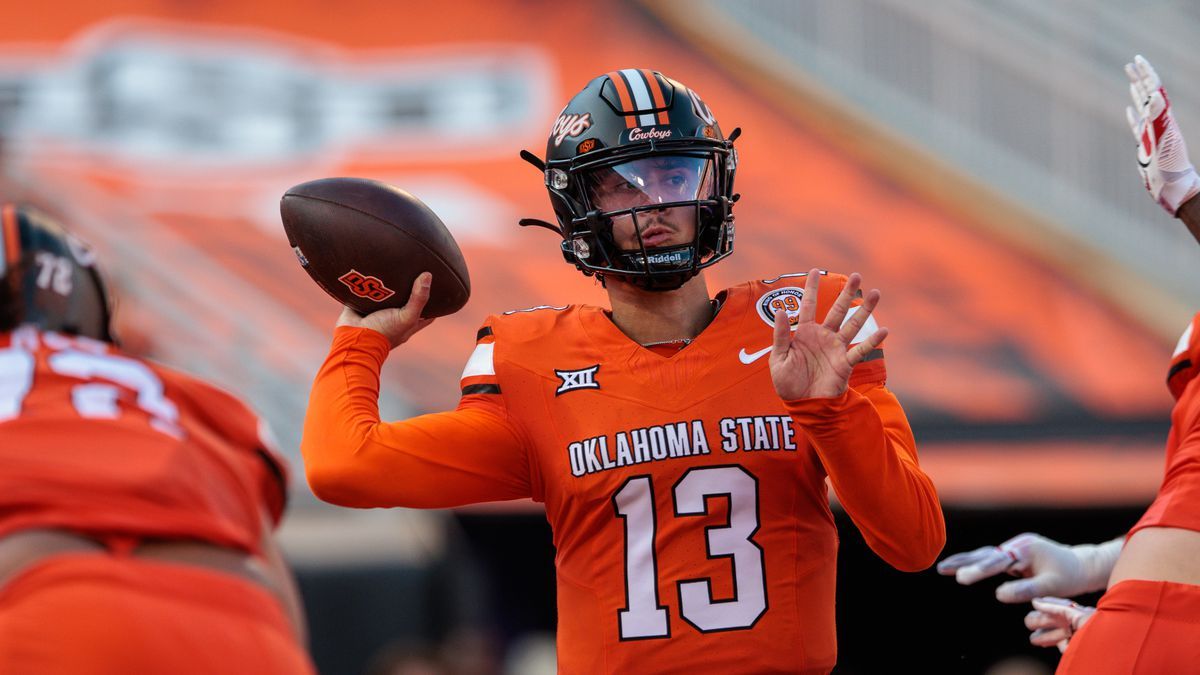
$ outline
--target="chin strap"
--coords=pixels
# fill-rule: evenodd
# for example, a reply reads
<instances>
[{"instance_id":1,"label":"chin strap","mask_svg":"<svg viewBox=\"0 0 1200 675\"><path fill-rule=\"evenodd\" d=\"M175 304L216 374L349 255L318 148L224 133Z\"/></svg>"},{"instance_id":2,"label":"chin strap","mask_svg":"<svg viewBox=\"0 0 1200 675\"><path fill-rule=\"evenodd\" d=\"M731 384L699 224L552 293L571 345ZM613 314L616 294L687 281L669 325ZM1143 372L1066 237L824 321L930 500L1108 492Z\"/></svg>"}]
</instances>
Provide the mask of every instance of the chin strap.
<instances>
[{"instance_id":1,"label":"chin strap","mask_svg":"<svg viewBox=\"0 0 1200 675\"><path fill-rule=\"evenodd\" d=\"M547 229L561 236L565 236L561 227L546 221L534 218L521 218L518 224L523 227L533 226ZM544 161L529 151L522 149L520 152L520 157L544 173L546 169L546 165Z\"/></svg>"}]
</instances>

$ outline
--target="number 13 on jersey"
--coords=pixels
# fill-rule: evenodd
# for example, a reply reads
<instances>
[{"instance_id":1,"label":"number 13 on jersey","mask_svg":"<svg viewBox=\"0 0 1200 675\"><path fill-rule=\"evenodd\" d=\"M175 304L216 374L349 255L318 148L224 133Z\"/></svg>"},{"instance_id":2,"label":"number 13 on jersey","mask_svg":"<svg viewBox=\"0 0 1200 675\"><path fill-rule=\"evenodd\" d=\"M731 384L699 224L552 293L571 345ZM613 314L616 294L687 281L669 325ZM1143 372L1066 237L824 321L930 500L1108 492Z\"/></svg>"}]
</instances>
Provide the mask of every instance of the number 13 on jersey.
<instances>
[{"instance_id":1,"label":"number 13 on jersey","mask_svg":"<svg viewBox=\"0 0 1200 675\"><path fill-rule=\"evenodd\" d=\"M723 527L708 527L703 531L709 558L729 558L733 575L733 599L714 601L711 578L677 580L679 611L685 621L701 633L751 628L766 611L767 603L762 549L752 538L759 528L758 480L740 465L690 468L672 489L673 518L684 518L708 515L708 497L728 498L728 524ZM653 484L650 475L629 477L612 498L616 516L624 520L626 607L618 612L621 640L670 637L668 608L662 604L659 594L656 541L657 525Z\"/></svg>"}]
</instances>

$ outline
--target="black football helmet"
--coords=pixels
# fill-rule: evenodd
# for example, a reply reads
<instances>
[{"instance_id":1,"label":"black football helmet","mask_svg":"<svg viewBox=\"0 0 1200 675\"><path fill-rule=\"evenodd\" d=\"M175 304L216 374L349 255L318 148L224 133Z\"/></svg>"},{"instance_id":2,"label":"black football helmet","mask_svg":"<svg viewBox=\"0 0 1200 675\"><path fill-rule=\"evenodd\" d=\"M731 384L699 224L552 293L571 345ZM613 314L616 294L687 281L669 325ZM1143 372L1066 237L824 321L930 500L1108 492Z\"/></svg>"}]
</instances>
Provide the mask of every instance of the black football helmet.
<instances>
[{"instance_id":1,"label":"black football helmet","mask_svg":"<svg viewBox=\"0 0 1200 675\"><path fill-rule=\"evenodd\" d=\"M110 326L112 309L104 281L94 263L94 255L84 243L70 234L50 216L29 206L4 203L0 208L0 330L8 331L22 324L31 324L43 329L114 342Z\"/></svg>"},{"instance_id":2,"label":"black football helmet","mask_svg":"<svg viewBox=\"0 0 1200 675\"><path fill-rule=\"evenodd\" d=\"M534 219L522 219L521 224L545 227L561 234L563 257L588 276L619 278L649 291L675 290L703 269L731 254L734 235L733 204L739 197L732 192L738 157L732 144L741 130L724 137L710 109L694 91L654 70L624 69L595 78L565 106L551 129L544 162L525 150L521 156L542 170L558 225ZM694 237L689 243L658 246L642 237L658 215L674 209L682 209L673 216L695 217ZM633 248L621 248L614 236L614 219L630 219Z\"/></svg>"}]
</instances>

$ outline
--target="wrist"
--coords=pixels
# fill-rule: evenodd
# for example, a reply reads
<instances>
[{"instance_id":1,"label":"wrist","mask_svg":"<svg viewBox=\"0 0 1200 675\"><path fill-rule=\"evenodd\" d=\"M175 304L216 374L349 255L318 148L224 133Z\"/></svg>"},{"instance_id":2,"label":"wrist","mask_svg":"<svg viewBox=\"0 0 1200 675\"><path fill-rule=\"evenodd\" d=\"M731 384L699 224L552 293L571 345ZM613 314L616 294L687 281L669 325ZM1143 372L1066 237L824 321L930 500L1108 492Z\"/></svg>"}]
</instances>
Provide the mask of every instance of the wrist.
<instances>
[{"instance_id":1,"label":"wrist","mask_svg":"<svg viewBox=\"0 0 1200 675\"><path fill-rule=\"evenodd\" d=\"M1091 592L1106 588L1113 568L1124 544L1124 537L1099 544L1087 544L1072 546L1071 549L1081 564L1082 572L1082 582L1086 587L1084 592Z\"/></svg>"},{"instance_id":2,"label":"wrist","mask_svg":"<svg viewBox=\"0 0 1200 675\"><path fill-rule=\"evenodd\" d=\"M777 391L786 409L791 410L801 410L812 413L818 412L838 415L848 402L852 389L847 387L837 393L803 395L789 398Z\"/></svg>"},{"instance_id":3,"label":"wrist","mask_svg":"<svg viewBox=\"0 0 1200 675\"><path fill-rule=\"evenodd\" d=\"M369 354L380 367L387 358L392 348L387 337L378 331L364 326L340 325L335 328L333 338L333 349L345 348L349 347Z\"/></svg>"},{"instance_id":4,"label":"wrist","mask_svg":"<svg viewBox=\"0 0 1200 675\"><path fill-rule=\"evenodd\" d=\"M1183 221L1183 222L1195 239L1200 243L1200 196L1195 196L1184 202L1176 214L1176 217Z\"/></svg>"},{"instance_id":5,"label":"wrist","mask_svg":"<svg viewBox=\"0 0 1200 675\"><path fill-rule=\"evenodd\" d=\"M1159 198L1160 203L1172 216L1179 217L1184 206L1195 198L1200 192L1200 177L1193 166L1189 165L1182 176L1164 186Z\"/></svg>"}]
</instances>

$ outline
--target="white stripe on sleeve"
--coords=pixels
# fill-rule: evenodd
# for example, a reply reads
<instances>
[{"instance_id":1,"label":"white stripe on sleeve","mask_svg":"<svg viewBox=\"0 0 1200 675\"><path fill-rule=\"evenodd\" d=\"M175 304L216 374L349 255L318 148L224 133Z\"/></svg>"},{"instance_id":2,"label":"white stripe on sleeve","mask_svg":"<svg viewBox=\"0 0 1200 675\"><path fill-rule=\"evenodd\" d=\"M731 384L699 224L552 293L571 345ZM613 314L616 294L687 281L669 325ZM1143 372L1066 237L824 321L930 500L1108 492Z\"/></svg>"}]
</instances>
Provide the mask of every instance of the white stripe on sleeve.
<instances>
[{"instance_id":1,"label":"white stripe on sleeve","mask_svg":"<svg viewBox=\"0 0 1200 675\"><path fill-rule=\"evenodd\" d=\"M487 343L483 344L478 344L467 362L460 379L464 379L470 377L489 375L495 375L494 362L494 343Z\"/></svg>"},{"instance_id":2,"label":"white stripe on sleeve","mask_svg":"<svg viewBox=\"0 0 1200 675\"><path fill-rule=\"evenodd\" d=\"M850 342L851 345L859 343L865 340L871 335L878 330L878 325L873 315L869 317L860 330ZM843 326L861 307L861 305L850 308L842 323Z\"/></svg>"}]
</instances>

